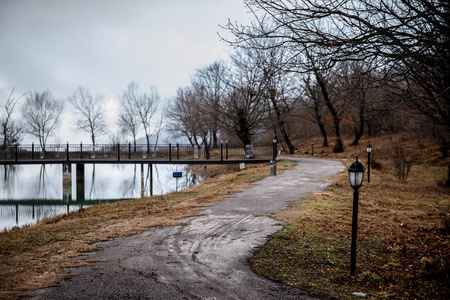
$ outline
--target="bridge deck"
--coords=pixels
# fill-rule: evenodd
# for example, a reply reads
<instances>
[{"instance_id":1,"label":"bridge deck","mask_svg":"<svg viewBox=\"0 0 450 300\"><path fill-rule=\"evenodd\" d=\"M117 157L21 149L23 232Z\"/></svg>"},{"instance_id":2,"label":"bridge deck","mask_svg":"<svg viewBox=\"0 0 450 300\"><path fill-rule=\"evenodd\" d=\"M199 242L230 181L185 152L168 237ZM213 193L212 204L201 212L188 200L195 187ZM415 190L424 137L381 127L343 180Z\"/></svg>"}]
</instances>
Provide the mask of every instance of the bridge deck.
<instances>
[{"instance_id":1,"label":"bridge deck","mask_svg":"<svg viewBox=\"0 0 450 300\"><path fill-rule=\"evenodd\" d=\"M248 147L221 145L215 148L202 147L202 148L185 145L138 145L135 146L130 144L122 145L69 145L47 145L45 149L34 145L22 146L11 146L4 149L0 149L0 165L39 164L225 164L252 163L261 163L268 162L276 158L276 143L272 145L264 145Z\"/></svg>"}]
</instances>

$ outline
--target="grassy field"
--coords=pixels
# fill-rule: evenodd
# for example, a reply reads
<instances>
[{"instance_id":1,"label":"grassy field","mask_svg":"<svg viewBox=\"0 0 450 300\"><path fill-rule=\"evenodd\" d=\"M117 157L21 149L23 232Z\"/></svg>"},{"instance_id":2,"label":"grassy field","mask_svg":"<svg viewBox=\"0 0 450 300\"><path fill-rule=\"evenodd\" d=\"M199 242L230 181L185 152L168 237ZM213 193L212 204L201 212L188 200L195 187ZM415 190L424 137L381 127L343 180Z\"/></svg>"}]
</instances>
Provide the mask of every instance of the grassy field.
<instances>
[{"instance_id":1,"label":"grassy field","mask_svg":"<svg viewBox=\"0 0 450 300\"><path fill-rule=\"evenodd\" d=\"M16 299L20 296L39 288L57 284L62 278L71 277L70 273L63 268L85 265L94 262L76 259L81 253L98 250L92 243L115 237L135 234L154 226L165 226L182 225L177 219L200 214L202 208L210 202L219 201L226 195L235 193L240 189L248 187L254 182L269 175L269 164L255 165L247 164L246 169L241 170L236 166L208 166L206 173L207 181L184 192L172 193L166 195L156 196L99 205L68 214L46 219L36 225L19 228L14 228L10 231L0 232L0 299ZM291 166L291 163L278 163L278 169L282 170ZM201 165L201 174L205 176L205 171Z\"/></svg>"},{"instance_id":2,"label":"grassy field","mask_svg":"<svg viewBox=\"0 0 450 300\"><path fill-rule=\"evenodd\" d=\"M276 217L289 223L284 230L274 235L266 245L257 251L250 262L254 270L270 279L306 289L312 293L338 299L357 299L353 292L365 293L368 297L379 299L450 299L449 279L449 268L450 190L441 186L447 176L446 160L441 160L438 149L430 144L421 146L402 144L404 160L412 166L406 181L398 174L400 166L394 160L399 155L390 143L372 141L374 162L371 172L371 183L364 182L360 190L359 207L356 278L349 278L351 233L352 199L353 190L348 184L348 176L342 175L335 178L334 183L327 191L316 193L299 202L292 203L289 210L279 213ZM319 156L343 160L348 167L357 155L366 166L365 143L358 147L349 147L344 154L331 154L328 149L318 147L315 151Z\"/></svg>"}]
</instances>

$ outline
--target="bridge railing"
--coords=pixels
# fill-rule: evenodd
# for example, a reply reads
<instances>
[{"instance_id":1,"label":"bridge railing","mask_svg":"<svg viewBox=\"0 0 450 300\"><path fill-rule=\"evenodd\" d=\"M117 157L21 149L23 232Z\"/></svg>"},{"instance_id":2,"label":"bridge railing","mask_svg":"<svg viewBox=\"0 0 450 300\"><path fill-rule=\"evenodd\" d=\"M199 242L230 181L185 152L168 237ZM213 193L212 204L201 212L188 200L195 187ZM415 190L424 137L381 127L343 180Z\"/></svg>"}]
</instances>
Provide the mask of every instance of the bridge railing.
<instances>
[{"instance_id":1,"label":"bridge railing","mask_svg":"<svg viewBox=\"0 0 450 300\"><path fill-rule=\"evenodd\" d=\"M46 145L44 148L39 145L18 145L3 147L0 148L0 161L6 162L38 160L67 161L100 161L104 160L111 161L128 161L132 160L153 161L175 161L180 160L184 161L205 160L223 161L223 160L268 159L274 159L276 156L276 143L269 145L265 145L249 146L245 147L222 144L217 147L197 146L177 144L165 144L153 145L141 144L135 145L130 143L126 144L81 144L58 144Z\"/></svg>"}]
</instances>

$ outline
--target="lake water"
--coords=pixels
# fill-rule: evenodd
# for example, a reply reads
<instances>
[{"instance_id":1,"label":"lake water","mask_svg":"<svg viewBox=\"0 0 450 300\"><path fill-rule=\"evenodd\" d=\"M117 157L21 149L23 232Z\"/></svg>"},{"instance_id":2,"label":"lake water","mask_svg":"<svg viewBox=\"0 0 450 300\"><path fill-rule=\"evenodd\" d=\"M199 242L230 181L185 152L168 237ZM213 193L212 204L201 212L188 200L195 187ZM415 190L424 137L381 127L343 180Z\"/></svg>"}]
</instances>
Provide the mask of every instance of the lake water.
<instances>
[{"instance_id":1,"label":"lake water","mask_svg":"<svg viewBox=\"0 0 450 300\"><path fill-rule=\"evenodd\" d=\"M59 165L30 165L0 166L0 231L17 226L22 226L35 223L45 218L69 212L100 203L117 201L136 198L144 196L164 194L176 190L180 191L200 182L202 178L189 171L186 165L153 165L151 172L149 165L143 165L143 171L140 165L117 164L113 165L101 164L86 164L84 170L84 181L81 174L77 174L75 165L71 165L72 172L63 176L63 167ZM173 178L173 172L182 172L182 177L178 179Z\"/></svg>"}]
</instances>

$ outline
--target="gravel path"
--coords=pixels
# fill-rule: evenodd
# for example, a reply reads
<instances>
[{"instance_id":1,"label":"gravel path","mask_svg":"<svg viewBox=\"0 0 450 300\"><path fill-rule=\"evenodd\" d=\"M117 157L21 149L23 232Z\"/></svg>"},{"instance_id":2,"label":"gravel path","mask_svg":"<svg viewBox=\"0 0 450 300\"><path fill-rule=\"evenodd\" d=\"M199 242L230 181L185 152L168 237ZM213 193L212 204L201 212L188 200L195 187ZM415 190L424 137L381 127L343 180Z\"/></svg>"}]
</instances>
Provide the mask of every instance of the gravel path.
<instances>
[{"instance_id":1,"label":"gravel path","mask_svg":"<svg viewBox=\"0 0 450 300\"><path fill-rule=\"evenodd\" d=\"M152 228L140 234L98 243L104 250L86 254L85 258L108 260L91 266L71 269L77 276L61 282L59 286L35 291L33 299L259 299L318 299L309 296L306 292L275 283L254 274L246 262L256 248L264 244L269 236L282 228L275 219L264 216L285 209L289 201L295 201L307 196L310 192L324 190L329 186L328 178L344 170L342 162L312 159L296 159L297 165L293 170L289 170L280 175L268 177L258 182L252 187L222 201L214 203L204 210L205 215L189 218L190 225L186 226L162 227Z\"/></svg>"}]
</instances>

